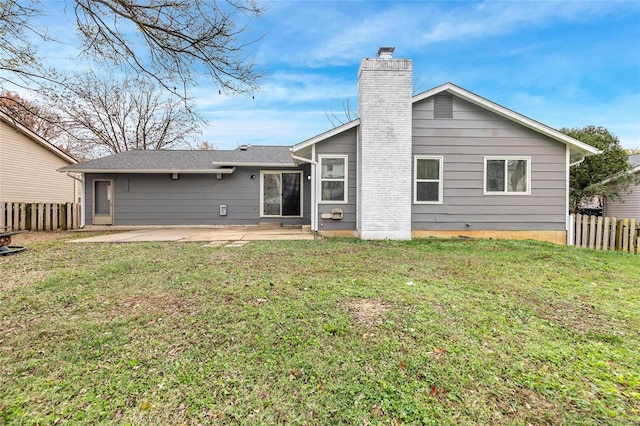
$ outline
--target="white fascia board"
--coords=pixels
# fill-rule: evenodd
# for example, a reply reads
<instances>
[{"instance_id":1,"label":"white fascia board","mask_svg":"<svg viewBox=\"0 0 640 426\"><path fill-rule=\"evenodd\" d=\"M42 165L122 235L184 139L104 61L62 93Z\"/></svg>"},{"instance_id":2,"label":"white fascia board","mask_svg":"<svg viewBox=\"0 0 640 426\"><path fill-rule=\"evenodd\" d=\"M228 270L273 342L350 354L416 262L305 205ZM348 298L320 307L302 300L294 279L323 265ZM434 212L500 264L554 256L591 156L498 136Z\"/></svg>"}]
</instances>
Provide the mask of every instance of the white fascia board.
<instances>
[{"instance_id":1,"label":"white fascia board","mask_svg":"<svg viewBox=\"0 0 640 426\"><path fill-rule=\"evenodd\" d=\"M488 110L551 138L567 145L575 151L588 155L594 155L602 153L600 150L562 133L541 123L486 99L451 83L446 83L442 85L417 95L413 97L413 103L418 102L442 92L447 91L467 101L482 107Z\"/></svg>"},{"instance_id":2,"label":"white fascia board","mask_svg":"<svg viewBox=\"0 0 640 426\"><path fill-rule=\"evenodd\" d=\"M231 168L203 169L64 169L66 170L58 169L56 170L63 173L70 172L93 173L114 173L119 174L123 173L138 174L164 174L169 173L192 174L231 174L236 170L236 166Z\"/></svg>"},{"instance_id":3,"label":"white fascia board","mask_svg":"<svg viewBox=\"0 0 640 426\"><path fill-rule=\"evenodd\" d=\"M360 118L354 120L337 127L306 140L297 144L292 147L292 152L295 152L313 145L324 140L356 127L360 124Z\"/></svg>"},{"instance_id":4,"label":"white fascia board","mask_svg":"<svg viewBox=\"0 0 640 426\"><path fill-rule=\"evenodd\" d=\"M240 163L236 162L232 163L218 162L213 162L212 165L220 167L222 166L245 167L295 167L295 163L266 163L262 162L250 163L249 162L245 163Z\"/></svg>"},{"instance_id":5,"label":"white fascia board","mask_svg":"<svg viewBox=\"0 0 640 426\"><path fill-rule=\"evenodd\" d=\"M18 132L23 134L32 140L45 148L64 160L71 164L76 164L79 162L54 145L21 124L4 113L0 112L0 119L6 123L10 126L14 127Z\"/></svg>"}]
</instances>

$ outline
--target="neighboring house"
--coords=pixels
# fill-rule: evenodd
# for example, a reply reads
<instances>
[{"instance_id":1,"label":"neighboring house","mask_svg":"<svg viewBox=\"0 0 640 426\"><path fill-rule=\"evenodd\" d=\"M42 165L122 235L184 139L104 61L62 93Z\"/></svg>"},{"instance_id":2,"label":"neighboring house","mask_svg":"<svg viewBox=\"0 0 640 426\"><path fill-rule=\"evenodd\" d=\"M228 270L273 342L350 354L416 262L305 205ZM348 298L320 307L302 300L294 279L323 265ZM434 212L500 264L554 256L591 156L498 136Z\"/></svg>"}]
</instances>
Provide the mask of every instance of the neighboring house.
<instances>
[{"instance_id":1,"label":"neighboring house","mask_svg":"<svg viewBox=\"0 0 640 426\"><path fill-rule=\"evenodd\" d=\"M0 112L0 202L29 202L62 203L75 201L76 181L58 172L59 168L78 163L75 159L13 119L7 114Z\"/></svg>"},{"instance_id":2,"label":"neighboring house","mask_svg":"<svg viewBox=\"0 0 640 426\"><path fill-rule=\"evenodd\" d=\"M412 97L412 60L392 58L393 48L381 48L377 58L363 60L358 73L360 118L288 148L255 146L228 151L133 151L62 168L84 174L86 224L111 223L117 225L149 224L256 224L262 221L276 221L285 224L305 224L325 235L353 235L365 239L408 239L412 237L461 235L502 238L527 238L565 243L568 224L568 191L569 167L586 156L599 153L597 149L452 84L448 83Z\"/></svg>"},{"instance_id":3,"label":"neighboring house","mask_svg":"<svg viewBox=\"0 0 640 426\"><path fill-rule=\"evenodd\" d=\"M620 218L634 218L640 221L640 184L635 184L630 187L627 192L623 192L620 199L615 201L605 197L603 202L604 208L604 215ZM640 154L636 154L628 156L628 162L632 165L632 169L630 172L635 174L636 176L640 176Z\"/></svg>"}]
</instances>

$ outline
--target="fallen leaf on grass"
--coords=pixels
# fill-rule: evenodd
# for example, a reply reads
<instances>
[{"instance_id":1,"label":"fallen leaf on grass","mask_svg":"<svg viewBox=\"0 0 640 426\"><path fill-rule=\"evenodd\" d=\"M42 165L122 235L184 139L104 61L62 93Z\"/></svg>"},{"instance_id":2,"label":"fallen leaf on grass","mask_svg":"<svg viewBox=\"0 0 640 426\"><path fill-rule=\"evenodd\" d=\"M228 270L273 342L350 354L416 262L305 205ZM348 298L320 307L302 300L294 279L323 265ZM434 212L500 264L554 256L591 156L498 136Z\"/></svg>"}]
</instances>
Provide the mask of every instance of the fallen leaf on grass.
<instances>
[{"instance_id":1,"label":"fallen leaf on grass","mask_svg":"<svg viewBox=\"0 0 640 426\"><path fill-rule=\"evenodd\" d=\"M433 396L435 396L437 392L437 388L436 385L431 385L430 391L430 395Z\"/></svg>"},{"instance_id":2,"label":"fallen leaf on grass","mask_svg":"<svg viewBox=\"0 0 640 426\"><path fill-rule=\"evenodd\" d=\"M371 410L371 414L378 416L382 416L383 414L382 407L380 403L375 403L377 404L374 404Z\"/></svg>"},{"instance_id":3,"label":"fallen leaf on grass","mask_svg":"<svg viewBox=\"0 0 640 426\"><path fill-rule=\"evenodd\" d=\"M404 372L406 369L406 368L403 362L401 361L398 366L399 370Z\"/></svg>"},{"instance_id":4,"label":"fallen leaf on grass","mask_svg":"<svg viewBox=\"0 0 640 426\"><path fill-rule=\"evenodd\" d=\"M140 404L140 409L144 411L148 411L152 409L152 405L149 401L145 400Z\"/></svg>"}]
</instances>

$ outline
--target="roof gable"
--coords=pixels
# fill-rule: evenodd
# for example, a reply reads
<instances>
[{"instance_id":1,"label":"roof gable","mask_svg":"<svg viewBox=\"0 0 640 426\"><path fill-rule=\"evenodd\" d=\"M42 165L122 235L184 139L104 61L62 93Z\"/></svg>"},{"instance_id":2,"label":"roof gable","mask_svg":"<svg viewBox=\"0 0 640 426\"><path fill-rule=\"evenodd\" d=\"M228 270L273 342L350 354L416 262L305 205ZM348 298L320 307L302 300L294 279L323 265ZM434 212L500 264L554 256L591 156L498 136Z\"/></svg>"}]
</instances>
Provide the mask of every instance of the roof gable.
<instances>
[{"instance_id":1,"label":"roof gable","mask_svg":"<svg viewBox=\"0 0 640 426\"><path fill-rule=\"evenodd\" d=\"M299 151L309 147L317 143L330 138L338 134L342 133L355 127L359 126L360 122L359 118L329 130L306 140L294 145L292 148L293 152Z\"/></svg>"},{"instance_id":2,"label":"roof gable","mask_svg":"<svg viewBox=\"0 0 640 426\"><path fill-rule=\"evenodd\" d=\"M584 155L588 155L599 154L601 151L591 146L558 131L541 123L516 112L475 94L451 83L444 84L414 96L412 102L416 103L443 92L447 92L476 105L537 132L569 146L572 151Z\"/></svg>"},{"instance_id":3,"label":"roof gable","mask_svg":"<svg viewBox=\"0 0 640 426\"><path fill-rule=\"evenodd\" d=\"M77 160L72 157L25 126L7 114L0 111L0 122L4 123L19 133L25 136L30 140L39 145L70 164L76 164Z\"/></svg>"},{"instance_id":4,"label":"roof gable","mask_svg":"<svg viewBox=\"0 0 640 426\"><path fill-rule=\"evenodd\" d=\"M640 173L640 154L633 154L628 156L628 161L631 165L632 166L631 173Z\"/></svg>"},{"instance_id":5,"label":"roof gable","mask_svg":"<svg viewBox=\"0 0 640 426\"><path fill-rule=\"evenodd\" d=\"M572 160L589 155L599 154L601 151L593 147L532 119L475 94L451 83L446 83L414 96L412 100L412 104L422 101L428 98L444 92L447 92L478 106L537 132L566 145L570 148ZM292 151L297 152L323 141L359 125L361 119L357 119L320 134L299 143L293 146Z\"/></svg>"}]
</instances>

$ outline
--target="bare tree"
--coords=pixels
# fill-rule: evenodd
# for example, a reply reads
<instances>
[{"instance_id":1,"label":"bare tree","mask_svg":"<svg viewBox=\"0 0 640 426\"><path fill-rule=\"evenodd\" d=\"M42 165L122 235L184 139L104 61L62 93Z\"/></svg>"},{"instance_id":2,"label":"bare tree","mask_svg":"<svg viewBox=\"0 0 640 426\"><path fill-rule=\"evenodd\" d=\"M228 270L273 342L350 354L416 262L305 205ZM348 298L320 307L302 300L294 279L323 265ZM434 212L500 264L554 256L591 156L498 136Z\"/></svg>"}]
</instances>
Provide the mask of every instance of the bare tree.
<instances>
[{"instance_id":1,"label":"bare tree","mask_svg":"<svg viewBox=\"0 0 640 426\"><path fill-rule=\"evenodd\" d=\"M205 140L198 142L195 148L197 150L206 151L215 150L215 146L211 143Z\"/></svg>"},{"instance_id":2,"label":"bare tree","mask_svg":"<svg viewBox=\"0 0 640 426\"><path fill-rule=\"evenodd\" d=\"M81 77L73 84L67 84L66 90L61 93L49 93L50 97L58 107L63 118L63 126L71 139L72 150L82 151L91 156L137 149L154 150L179 147L187 148L191 146L191 139L198 130L198 118L183 101L175 97L163 95L158 86L149 81L125 78L122 82L112 78L90 73Z\"/></svg>"},{"instance_id":3,"label":"bare tree","mask_svg":"<svg viewBox=\"0 0 640 426\"><path fill-rule=\"evenodd\" d=\"M350 100L350 98L346 98L343 102L342 107L343 107L341 112L336 112L332 109L329 111L324 111L326 117L332 126L335 128L359 118L359 113L357 108L352 107ZM412 83L413 87L413 94L414 96L421 92L425 82L418 74L414 74Z\"/></svg>"},{"instance_id":4,"label":"bare tree","mask_svg":"<svg viewBox=\"0 0 640 426\"><path fill-rule=\"evenodd\" d=\"M156 80L158 84L184 100L188 99L188 89L193 86L198 75L207 73L223 92L245 92L255 90L259 76L246 50L252 42L242 39L250 19L261 14L262 9L255 0L67 0L74 4L73 11L84 56L139 76L143 75ZM54 42L45 28L39 28L33 22L42 12L38 7L38 0L0 0L0 91L7 91L9 85L32 88L36 84L65 83L64 78L51 69L45 69L38 57L34 44L25 40L40 39L46 46ZM60 2L62 8L66 3Z\"/></svg>"},{"instance_id":5,"label":"bare tree","mask_svg":"<svg viewBox=\"0 0 640 426\"><path fill-rule=\"evenodd\" d=\"M6 92L8 93L0 93L0 110L38 135L52 143L62 145L62 136L64 132L59 125L60 117L53 109L42 106L35 102L24 99L18 94Z\"/></svg>"},{"instance_id":6,"label":"bare tree","mask_svg":"<svg viewBox=\"0 0 640 426\"><path fill-rule=\"evenodd\" d=\"M36 80L47 80L46 74L37 56L37 51L34 45L28 41L32 34L43 40L48 40L45 30L34 25L32 19L40 13L38 9L30 4L13 0L0 0L0 88L2 92L7 92L6 83L23 88L28 87Z\"/></svg>"},{"instance_id":7,"label":"bare tree","mask_svg":"<svg viewBox=\"0 0 640 426\"><path fill-rule=\"evenodd\" d=\"M333 109L328 112L325 110L325 115L328 120L334 128L338 127L349 122L359 118L359 115L357 109L353 109L351 106L349 97L343 101L343 111L337 113L333 111Z\"/></svg>"}]
</instances>

